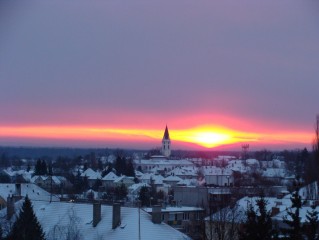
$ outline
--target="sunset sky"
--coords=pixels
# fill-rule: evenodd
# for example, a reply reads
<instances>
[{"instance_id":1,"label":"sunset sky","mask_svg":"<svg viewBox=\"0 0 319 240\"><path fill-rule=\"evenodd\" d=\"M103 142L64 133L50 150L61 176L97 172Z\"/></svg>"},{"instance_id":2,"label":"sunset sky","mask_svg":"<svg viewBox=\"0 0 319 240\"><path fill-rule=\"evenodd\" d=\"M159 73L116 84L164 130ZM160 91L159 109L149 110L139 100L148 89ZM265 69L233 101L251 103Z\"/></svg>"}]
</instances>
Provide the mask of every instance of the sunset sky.
<instances>
[{"instance_id":1,"label":"sunset sky","mask_svg":"<svg viewBox=\"0 0 319 240\"><path fill-rule=\"evenodd\" d=\"M242 143L249 143L252 149L274 149L310 147L314 133L315 116L319 113L319 6L318 1L270 0L266 1L246 0L241 1L147 0L93 0L32 0L28 1L0 1L0 145L11 146L121 147L143 149L158 147L167 123L174 149L223 149L240 150Z\"/></svg>"}]
</instances>

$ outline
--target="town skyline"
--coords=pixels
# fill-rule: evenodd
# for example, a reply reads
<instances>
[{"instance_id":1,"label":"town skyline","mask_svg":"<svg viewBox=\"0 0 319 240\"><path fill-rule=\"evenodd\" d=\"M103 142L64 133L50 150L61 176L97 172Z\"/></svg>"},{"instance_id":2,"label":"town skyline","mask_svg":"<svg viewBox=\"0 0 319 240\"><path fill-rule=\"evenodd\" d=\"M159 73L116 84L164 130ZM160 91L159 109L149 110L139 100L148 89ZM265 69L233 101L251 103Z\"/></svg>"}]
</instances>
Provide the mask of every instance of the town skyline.
<instances>
[{"instance_id":1,"label":"town skyline","mask_svg":"<svg viewBox=\"0 0 319 240\"><path fill-rule=\"evenodd\" d=\"M0 145L21 146L119 147L144 149L156 147L166 123L170 130L174 149L239 149L242 143L249 143L253 148L286 149L311 147L314 131L314 122L318 109L316 100L319 87L317 63L319 59L319 31L317 27L318 17L316 11L318 4L293 1L269 1L262 3L247 0L240 3L204 1L200 4L189 0L166 3L161 1L149 3L124 1L96 2L79 1L75 3L59 0L54 2L33 0L31 4L8 2L1 2L2 13L0 19L1 42L0 47L0 77L2 93L0 97Z\"/></svg>"}]
</instances>

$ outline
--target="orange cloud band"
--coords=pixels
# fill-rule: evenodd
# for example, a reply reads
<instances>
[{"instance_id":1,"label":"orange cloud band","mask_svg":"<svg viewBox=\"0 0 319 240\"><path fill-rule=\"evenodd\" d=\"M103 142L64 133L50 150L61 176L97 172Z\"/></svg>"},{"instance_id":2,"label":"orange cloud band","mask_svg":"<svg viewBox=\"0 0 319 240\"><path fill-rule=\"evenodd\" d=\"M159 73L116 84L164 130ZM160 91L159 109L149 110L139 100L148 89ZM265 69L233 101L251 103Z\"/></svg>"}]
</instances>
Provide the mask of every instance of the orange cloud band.
<instances>
[{"instance_id":1,"label":"orange cloud band","mask_svg":"<svg viewBox=\"0 0 319 240\"><path fill-rule=\"evenodd\" d=\"M99 141L107 141L105 140L119 141L123 140L128 141L141 141L160 140L163 135L163 130L149 129L102 127L74 126L15 126L13 127L0 127L0 138L10 138L51 139L72 140ZM208 148L219 147L217 146L239 143L247 143L284 144L310 144L312 137L312 133L302 132L280 132L276 131L272 132L260 132L238 131L219 126L207 125L203 125L194 128L184 129L171 129L170 132L171 139L178 142L191 143L199 145Z\"/></svg>"}]
</instances>

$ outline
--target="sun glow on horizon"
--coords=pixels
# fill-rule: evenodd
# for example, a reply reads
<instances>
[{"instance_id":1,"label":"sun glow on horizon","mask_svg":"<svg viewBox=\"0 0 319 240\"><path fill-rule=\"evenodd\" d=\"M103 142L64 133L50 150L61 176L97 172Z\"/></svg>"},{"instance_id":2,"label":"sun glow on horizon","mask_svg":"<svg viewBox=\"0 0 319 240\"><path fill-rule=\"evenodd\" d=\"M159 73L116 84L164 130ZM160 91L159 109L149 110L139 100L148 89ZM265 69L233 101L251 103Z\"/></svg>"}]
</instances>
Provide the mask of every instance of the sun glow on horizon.
<instances>
[{"instance_id":1,"label":"sun glow on horizon","mask_svg":"<svg viewBox=\"0 0 319 240\"><path fill-rule=\"evenodd\" d=\"M113 141L120 143L124 141L131 142L160 142L163 136L163 129L142 129L136 128L106 127L101 126L97 127L87 126L22 126L0 127L0 138L45 139L72 141L72 140L81 141L87 141L104 143ZM313 134L301 132L268 132L240 131L227 128L221 126L205 125L195 127L186 129L169 129L171 140L177 143L191 143L206 148L212 148L220 146L246 142L278 144L285 143L309 143Z\"/></svg>"}]
</instances>

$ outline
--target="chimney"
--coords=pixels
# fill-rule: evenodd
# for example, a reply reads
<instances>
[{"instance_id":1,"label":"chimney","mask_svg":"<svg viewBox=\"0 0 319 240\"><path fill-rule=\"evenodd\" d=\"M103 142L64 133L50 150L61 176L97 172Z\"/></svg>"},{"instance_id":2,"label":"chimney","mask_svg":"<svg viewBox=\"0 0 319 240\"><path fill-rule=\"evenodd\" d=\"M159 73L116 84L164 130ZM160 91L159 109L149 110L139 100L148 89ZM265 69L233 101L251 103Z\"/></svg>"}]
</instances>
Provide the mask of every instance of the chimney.
<instances>
[{"instance_id":1,"label":"chimney","mask_svg":"<svg viewBox=\"0 0 319 240\"><path fill-rule=\"evenodd\" d=\"M152 222L156 224L160 224L161 222L161 206L159 205L154 205L152 208Z\"/></svg>"},{"instance_id":2,"label":"chimney","mask_svg":"<svg viewBox=\"0 0 319 240\"><path fill-rule=\"evenodd\" d=\"M271 217L275 216L275 215L279 214L280 210L278 207L272 207L271 213Z\"/></svg>"},{"instance_id":3,"label":"chimney","mask_svg":"<svg viewBox=\"0 0 319 240\"><path fill-rule=\"evenodd\" d=\"M120 203L114 203L113 206L113 210L112 225L112 229L114 229L120 225L121 223L121 217L120 219L121 213L121 207Z\"/></svg>"},{"instance_id":4,"label":"chimney","mask_svg":"<svg viewBox=\"0 0 319 240\"><path fill-rule=\"evenodd\" d=\"M96 227L99 222L100 222L101 218L101 203L99 202L94 202L93 205L93 227Z\"/></svg>"},{"instance_id":5,"label":"chimney","mask_svg":"<svg viewBox=\"0 0 319 240\"><path fill-rule=\"evenodd\" d=\"M9 195L7 198L7 220L10 220L12 216L13 216L15 212L15 209L14 202L15 204L14 197Z\"/></svg>"},{"instance_id":6,"label":"chimney","mask_svg":"<svg viewBox=\"0 0 319 240\"><path fill-rule=\"evenodd\" d=\"M21 195L21 183L16 183L15 186L15 195L20 197Z\"/></svg>"}]
</instances>

